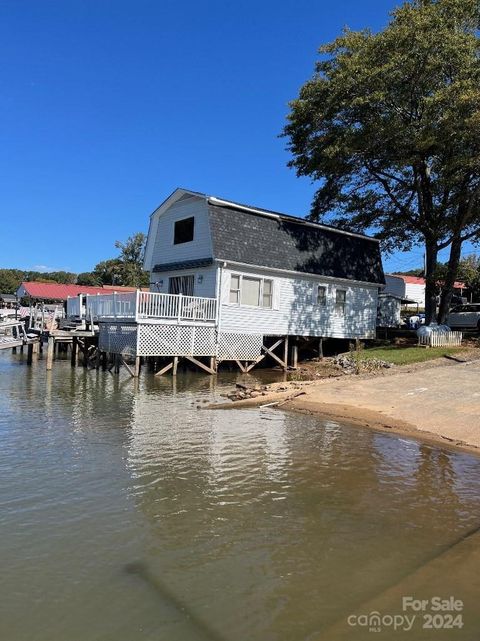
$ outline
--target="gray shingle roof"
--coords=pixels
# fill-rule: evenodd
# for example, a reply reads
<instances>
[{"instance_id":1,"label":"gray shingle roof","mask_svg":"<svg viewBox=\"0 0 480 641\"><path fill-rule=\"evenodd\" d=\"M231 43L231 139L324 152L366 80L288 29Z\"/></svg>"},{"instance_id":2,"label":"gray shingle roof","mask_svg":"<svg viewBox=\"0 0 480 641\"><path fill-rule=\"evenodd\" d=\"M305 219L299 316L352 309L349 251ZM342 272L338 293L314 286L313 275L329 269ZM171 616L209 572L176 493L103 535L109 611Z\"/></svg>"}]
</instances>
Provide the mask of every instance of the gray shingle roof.
<instances>
[{"instance_id":1,"label":"gray shingle roof","mask_svg":"<svg viewBox=\"0 0 480 641\"><path fill-rule=\"evenodd\" d=\"M241 207L216 205L209 200L208 204L214 256L217 259L267 267L379 284L385 283L379 246L378 242L365 236L345 234L338 230L323 226L306 225L302 219L280 215L275 217L247 211Z\"/></svg>"},{"instance_id":2,"label":"gray shingle roof","mask_svg":"<svg viewBox=\"0 0 480 641\"><path fill-rule=\"evenodd\" d=\"M203 267L208 266L213 264L213 260L210 256L206 258L189 260L158 264L155 265L152 270L154 272L173 271L187 269Z\"/></svg>"}]
</instances>

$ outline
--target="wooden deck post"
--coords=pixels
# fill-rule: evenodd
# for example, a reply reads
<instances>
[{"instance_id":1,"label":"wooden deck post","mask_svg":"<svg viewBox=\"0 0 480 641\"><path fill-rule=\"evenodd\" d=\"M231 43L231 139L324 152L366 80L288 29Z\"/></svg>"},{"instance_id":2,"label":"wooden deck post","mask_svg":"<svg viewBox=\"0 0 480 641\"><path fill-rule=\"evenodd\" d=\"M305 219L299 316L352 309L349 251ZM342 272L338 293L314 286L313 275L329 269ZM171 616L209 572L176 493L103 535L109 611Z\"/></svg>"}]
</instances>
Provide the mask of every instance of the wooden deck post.
<instances>
[{"instance_id":1,"label":"wooden deck post","mask_svg":"<svg viewBox=\"0 0 480 641\"><path fill-rule=\"evenodd\" d=\"M289 339L288 334L286 337L285 335L284 348L284 370L287 370L288 368L288 353L289 343Z\"/></svg>"},{"instance_id":2,"label":"wooden deck post","mask_svg":"<svg viewBox=\"0 0 480 641\"><path fill-rule=\"evenodd\" d=\"M140 356L136 356L135 358L134 371L133 369L135 378L136 377L139 377L141 368L141 358Z\"/></svg>"},{"instance_id":3,"label":"wooden deck post","mask_svg":"<svg viewBox=\"0 0 480 641\"><path fill-rule=\"evenodd\" d=\"M71 356L71 367L75 367L77 363L77 357L78 343L77 338L75 335L72 339Z\"/></svg>"},{"instance_id":4,"label":"wooden deck post","mask_svg":"<svg viewBox=\"0 0 480 641\"><path fill-rule=\"evenodd\" d=\"M319 359L322 360L323 360L324 355L323 354L323 339L321 336L319 339L319 345L318 349L319 353Z\"/></svg>"},{"instance_id":5,"label":"wooden deck post","mask_svg":"<svg viewBox=\"0 0 480 641\"><path fill-rule=\"evenodd\" d=\"M175 376L177 375L178 363L179 359L176 355L173 359L173 368L172 375Z\"/></svg>"},{"instance_id":6,"label":"wooden deck post","mask_svg":"<svg viewBox=\"0 0 480 641\"><path fill-rule=\"evenodd\" d=\"M292 357L291 355L292 367L297 370L298 364L298 346L296 342L295 340L295 342L292 346Z\"/></svg>"},{"instance_id":7,"label":"wooden deck post","mask_svg":"<svg viewBox=\"0 0 480 641\"><path fill-rule=\"evenodd\" d=\"M46 367L47 371L51 370L53 366L54 351L55 343L55 339L53 335L48 336L47 356L46 363Z\"/></svg>"},{"instance_id":8,"label":"wooden deck post","mask_svg":"<svg viewBox=\"0 0 480 641\"><path fill-rule=\"evenodd\" d=\"M31 365L33 360L33 349L34 345L33 343L29 343L27 347L27 365Z\"/></svg>"}]
</instances>

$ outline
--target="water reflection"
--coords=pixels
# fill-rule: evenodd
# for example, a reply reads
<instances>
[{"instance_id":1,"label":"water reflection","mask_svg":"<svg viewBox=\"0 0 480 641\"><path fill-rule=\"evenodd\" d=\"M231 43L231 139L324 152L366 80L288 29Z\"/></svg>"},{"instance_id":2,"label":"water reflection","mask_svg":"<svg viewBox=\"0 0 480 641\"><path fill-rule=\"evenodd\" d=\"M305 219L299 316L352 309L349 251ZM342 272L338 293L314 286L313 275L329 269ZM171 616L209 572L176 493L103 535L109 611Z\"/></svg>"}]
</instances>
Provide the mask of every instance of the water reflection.
<instances>
[{"instance_id":1,"label":"water reflection","mask_svg":"<svg viewBox=\"0 0 480 641\"><path fill-rule=\"evenodd\" d=\"M0 487L4 593L0 606L0 637L15 641L30 638L48 641L111 639L117 641L223 639L230 641L292 641L315 638L347 612L396 583L480 521L480 463L477 458L362 429L270 409L215 411L201 409L231 384L231 379L188 374L173 378L142 377L139 382L57 363L48 376L41 365L28 369L2 356L0 360L1 436L0 474L10 481ZM448 576L438 576L438 591L448 591ZM27 602L32 604L29 617L21 616ZM470 614L471 626L479 616Z\"/></svg>"}]
</instances>

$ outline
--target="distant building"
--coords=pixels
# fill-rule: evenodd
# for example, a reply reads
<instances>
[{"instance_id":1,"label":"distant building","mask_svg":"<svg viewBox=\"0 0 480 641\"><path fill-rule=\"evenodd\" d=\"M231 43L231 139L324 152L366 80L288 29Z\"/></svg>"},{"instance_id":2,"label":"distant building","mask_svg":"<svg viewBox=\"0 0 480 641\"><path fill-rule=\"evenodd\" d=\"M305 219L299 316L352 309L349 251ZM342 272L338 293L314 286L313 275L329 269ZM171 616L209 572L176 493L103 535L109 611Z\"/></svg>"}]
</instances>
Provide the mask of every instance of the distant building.
<instances>
[{"instance_id":1,"label":"distant building","mask_svg":"<svg viewBox=\"0 0 480 641\"><path fill-rule=\"evenodd\" d=\"M77 297L80 295L93 295L109 293L113 291L120 292L135 292L137 288L115 285L89 286L48 282L25 281L21 283L17 291L17 298L28 298L39 301L60 302L65 302L68 298Z\"/></svg>"},{"instance_id":2,"label":"distant building","mask_svg":"<svg viewBox=\"0 0 480 641\"><path fill-rule=\"evenodd\" d=\"M386 285L384 293L392 294L403 299L409 299L411 302L405 306L408 308L425 308L425 278L399 274L385 274ZM458 281L454 283L454 293L462 297L466 286L464 282Z\"/></svg>"}]
</instances>

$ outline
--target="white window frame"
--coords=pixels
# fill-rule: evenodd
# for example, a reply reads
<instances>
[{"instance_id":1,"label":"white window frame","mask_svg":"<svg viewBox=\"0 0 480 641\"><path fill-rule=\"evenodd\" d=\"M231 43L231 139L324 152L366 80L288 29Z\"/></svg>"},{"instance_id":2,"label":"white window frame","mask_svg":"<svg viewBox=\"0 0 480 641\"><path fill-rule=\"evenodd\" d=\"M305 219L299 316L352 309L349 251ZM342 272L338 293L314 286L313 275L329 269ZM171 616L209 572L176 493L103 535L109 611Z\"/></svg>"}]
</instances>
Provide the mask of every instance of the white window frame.
<instances>
[{"instance_id":1,"label":"white window frame","mask_svg":"<svg viewBox=\"0 0 480 641\"><path fill-rule=\"evenodd\" d=\"M315 287L315 305L319 307L325 307L327 303L327 297L328 289L326 285L318 284ZM319 294L321 290L323 293L321 300L319 298Z\"/></svg>"},{"instance_id":2,"label":"white window frame","mask_svg":"<svg viewBox=\"0 0 480 641\"><path fill-rule=\"evenodd\" d=\"M243 274L236 272L230 274L230 284L228 296L228 303L229 305L255 309L259 309L274 310L274 302L275 280L272 278L268 278L247 274ZM260 281L259 300L259 305L249 305L242 303L242 286L244 278ZM269 307L263 305L264 297L264 285L265 281L271 282L270 305ZM239 277L239 289L231 289L231 281L232 277ZM232 292L236 292L238 297L238 302L231 302L230 297Z\"/></svg>"},{"instance_id":3,"label":"white window frame","mask_svg":"<svg viewBox=\"0 0 480 641\"><path fill-rule=\"evenodd\" d=\"M240 305L241 297L241 276L238 274L231 274L230 279L230 285L228 299L228 303L232 305ZM232 278L238 278L238 288L232 289ZM232 293L235 293L236 300L232 302L231 297Z\"/></svg>"},{"instance_id":4,"label":"white window frame","mask_svg":"<svg viewBox=\"0 0 480 641\"><path fill-rule=\"evenodd\" d=\"M345 316L347 300L347 289L341 288L337 288L335 291L335 314L338 316ZM338 295L341 291L344 295L344 300L340 302L338 300Z\"/></svg>"}]
</instances>

